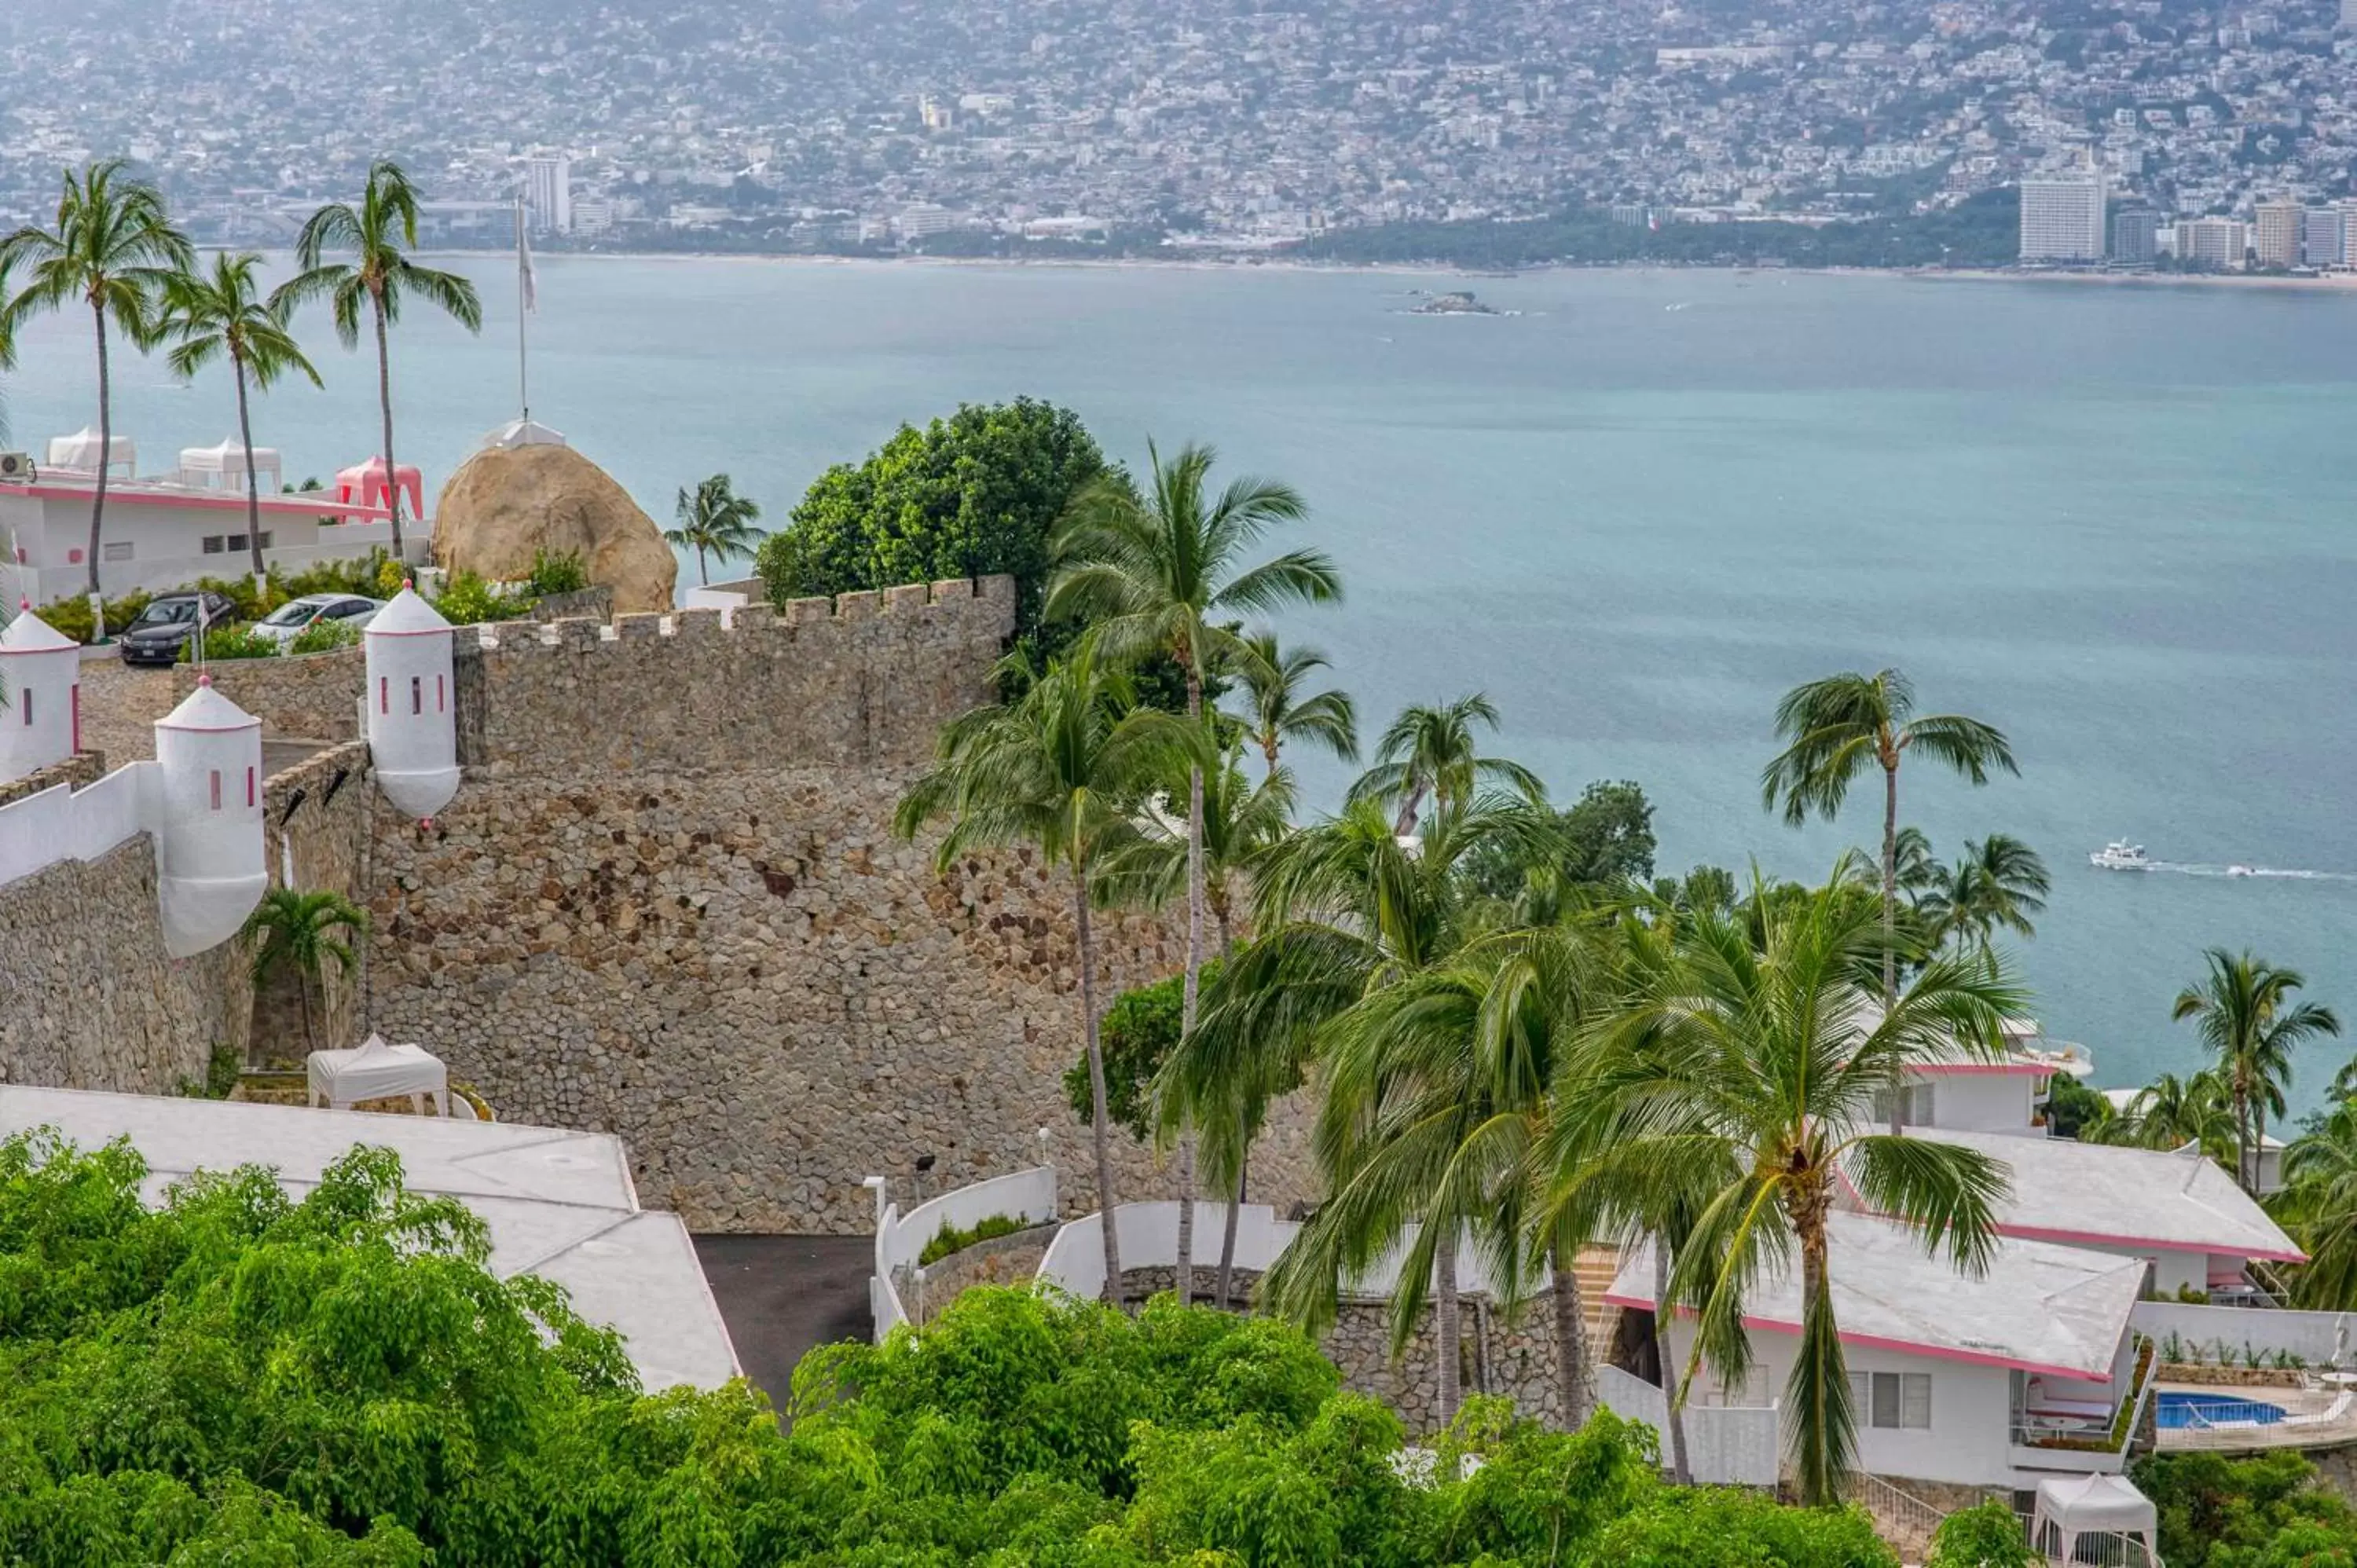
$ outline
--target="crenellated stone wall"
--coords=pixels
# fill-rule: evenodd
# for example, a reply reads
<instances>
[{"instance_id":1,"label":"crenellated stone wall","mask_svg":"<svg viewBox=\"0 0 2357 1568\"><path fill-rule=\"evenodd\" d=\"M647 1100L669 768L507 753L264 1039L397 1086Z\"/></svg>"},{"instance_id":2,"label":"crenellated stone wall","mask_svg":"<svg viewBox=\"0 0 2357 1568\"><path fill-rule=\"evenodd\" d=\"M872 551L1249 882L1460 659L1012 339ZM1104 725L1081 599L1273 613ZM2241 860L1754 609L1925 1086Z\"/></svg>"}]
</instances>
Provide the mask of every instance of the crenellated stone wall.
<instances>
[{"instance_id":1,"label":"crenellated stone wall","mask_svg":"<svg viewBox=\"0 0 2357 1568\"><path fill-rule=\"evenodd\" d=\"M354 646L319 653L210 661L205 669L217 691L262 721L265 736L331 741L348 741L359 736L358 701L363 680L363 650ZM193 665L181 664L172 667L173 704L195 691L199 672Z\"/></svg>"},{"instance_id":2,"label":"crenellated stone wall","mask_svg":"<svg viewBox=\"0 0 2357 1568\"><path fill-rule=\"evenodd\" d=\"M53 763L11 781L0 782L0 807L66 783L78 790L96 781L107 770L102 754L85 749L59 762Z\"/></svg>"}]
</instances>

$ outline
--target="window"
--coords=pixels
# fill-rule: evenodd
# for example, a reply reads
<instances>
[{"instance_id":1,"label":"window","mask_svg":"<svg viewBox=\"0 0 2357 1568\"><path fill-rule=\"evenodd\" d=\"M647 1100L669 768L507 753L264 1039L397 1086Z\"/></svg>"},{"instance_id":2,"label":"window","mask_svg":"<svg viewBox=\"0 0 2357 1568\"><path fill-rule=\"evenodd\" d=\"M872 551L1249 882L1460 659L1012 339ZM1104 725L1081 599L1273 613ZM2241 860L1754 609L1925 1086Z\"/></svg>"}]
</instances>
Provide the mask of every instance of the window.
<instances>
[{"instance_id":1,"label":"window","mask_svg":"<svg viewBox=\"0 0 2357 1568\"><path fill-rule=\"evenodd\" d=\"M31 688L19 690L18 696L19 705L22 714L22 724L28 727L34 724L34 703L35 693Z\"/></svg>"},{"instance_id":2,"label":"window","mask_svg":"<svg viewBox=\"0 0 2357 1568\"><path fill-rule=\"evenodd\" d=\"M437 672L436 681L436 713L447 712L447 677Z\"/></svg>"},{"instance_id":3,"label":"window","mask_svg":"<svg viewBox=\"0 0 2357 1568\"><path fill-rule=\"evenodd\" d=\"M256 805L257 784L255 768L250 766L246 771L246 806L250 809Z\"/></svg>"},{"instance_id":4,"label":"window","mask_svg":"<svg viewBox=\"0 0 2357 1568\"><path fill-rule=\"evenodd\" d=\"M380 714L389 714L389 677L380 676Z\"/></svg>"},{"instance_id":5,"label":"window","mask_svg":"<svg viewBox=\"0 0 2357 1568\"><path fill-rule=\"evenodd\" d=\"M261 532L259 535L260 548L266 550L273 548L274 544L274 535L272 531L265 530Z\"/></svg>"},{"instance_id":6,"label":"window","mask_svg":"<svg viewBox=\"0 0 2357 1568\"><path fill-rule=\"evenodd\" d=\"M249 547L249 536L244 534L231 534L227 537L227 549L233 553L245 552Z\"/></svg>"},{"instance_id":7,"label":"window","mask_svg":"<svg viewBox=\"0 0 2357 1568\"><path fill-rule=\"evenodd\" d=\"M134 556L134 542L129 541L105 542L102 547L102 560L108 562L120 562L132 560Z\"/></svg>"},{"instance_id":8,"label":"window","mask_svg":"<svg viewBox=\"0 0 2357 1568\"><path fill-rule=\"evenodd\" d=\"M201 539L201 553L207 554L216 554L224 553L224 535L207 535Z\"/></svg>"},{"instance_id":9,"label":"window","mask_svg":"<svg viewBox=\"0 0 2357 1568\"><path fill-rule=\"evenodd\" d=\"M222 800L221 779L220 770L216 769L210 772L210 805L211 810L215 811L221 810Z\"/></svg>"},{"instance_id":10,"label":"window","mask_svg":"<svg viewBox=\"0 0 2357 1568\"><path fill-rule=\"evenodd\" d=\"M1931 1427L1932 1380L1930 1373L1851 1372L1850 1377L1855 1418L1863 1425L1875 1428L1927 1430Z\"/></svg>"},{"instance_id":11,"label":"window","mask_svg":"<svg viewBox=\"0 0 2357 1568\"><path fill-rule=\"evenodd\" d=\"M414 677L412 679L412 711L414 715L423 714L422 685L422 677Z\"/></svg>"},{"instance_id":12,"label":"window","mask_svg":"<svg viewBox=\"0 0 2357 1568\"><path fill-rule=\"evenodd\" d=\"M1902 1124L1916 1126L1936 1126L1934 1085L1928 1083L1916 1083L1909 1086L1899 1093ZM1875 1118L1878 1122L1887 1123L1890 1119L1892 1099L1890 1091L1885 1090L1875 1096Z\"/></svg>"}]
</instances>

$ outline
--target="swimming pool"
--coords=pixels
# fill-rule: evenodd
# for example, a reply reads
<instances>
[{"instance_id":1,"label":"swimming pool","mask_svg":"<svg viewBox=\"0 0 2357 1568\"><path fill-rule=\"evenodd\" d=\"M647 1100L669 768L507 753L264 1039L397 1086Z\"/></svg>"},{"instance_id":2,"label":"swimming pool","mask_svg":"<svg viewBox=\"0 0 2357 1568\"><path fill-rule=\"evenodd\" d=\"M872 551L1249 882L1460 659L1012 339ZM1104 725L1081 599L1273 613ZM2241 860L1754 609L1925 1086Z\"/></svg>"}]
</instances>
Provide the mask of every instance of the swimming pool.
<instances>
[{"instance_id":1,"label":"swimming pool","mask_svg":"<svg viewBox=\"0 0 2357 1568\"><path fill-rule=\"evenodd\" d=\"M2223 1425L2271 1425L2283 1421L2286 1412L2279 1405L2249 1399L2214 1396L2183 1391L2158 1391L2156 1417L2158 1429L2172 1430Z\"/></svg>"}]
</instances>

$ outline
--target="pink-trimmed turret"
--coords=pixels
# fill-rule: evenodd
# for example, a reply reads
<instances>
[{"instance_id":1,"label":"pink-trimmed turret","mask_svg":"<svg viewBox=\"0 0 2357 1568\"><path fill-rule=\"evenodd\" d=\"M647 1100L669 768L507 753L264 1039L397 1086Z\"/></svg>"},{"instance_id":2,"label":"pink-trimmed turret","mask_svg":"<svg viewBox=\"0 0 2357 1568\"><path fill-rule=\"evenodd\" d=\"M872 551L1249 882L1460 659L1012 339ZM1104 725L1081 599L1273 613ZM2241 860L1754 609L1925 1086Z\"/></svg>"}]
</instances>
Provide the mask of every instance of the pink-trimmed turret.
<instances>
[{"instance_id":1,"label":"pink-trimmed turret","mask_svg":"<svg viewBox=\"0 0 2357 1568\"><path fill-rule=\"evenodd\" d=\"M377 783L388 800L407 816L422 820L431 818L454 798L461 779L457 752L453 629L449 622L406 585L364 628L366 725Z\"/></svg>"},{"instance_id":2,"label":"pink-trimmed turret","mask_svg":"<svg viewBox=\"0 0 2357 1568\"><path fill-rule=\"evenodd\" d=\"M267 887L267 865L264 824L261 723L212 687L210 676L200 676L198 689L155 725L157 800L156 815L161 920L167 953L181 958L209 949L235 935Z\"/></svg>"},{"instance_id":3,"label":"pink-trimmed turret","mask_svg":"<svg viewBox=\"0 0 2357 1568\"><path fill-rule=\"evenodd\" d=\"M71 757L79 748L79 646L49 627L26 604L0 633L0 784L16 779Z\"/></svg>"}]
</instances>

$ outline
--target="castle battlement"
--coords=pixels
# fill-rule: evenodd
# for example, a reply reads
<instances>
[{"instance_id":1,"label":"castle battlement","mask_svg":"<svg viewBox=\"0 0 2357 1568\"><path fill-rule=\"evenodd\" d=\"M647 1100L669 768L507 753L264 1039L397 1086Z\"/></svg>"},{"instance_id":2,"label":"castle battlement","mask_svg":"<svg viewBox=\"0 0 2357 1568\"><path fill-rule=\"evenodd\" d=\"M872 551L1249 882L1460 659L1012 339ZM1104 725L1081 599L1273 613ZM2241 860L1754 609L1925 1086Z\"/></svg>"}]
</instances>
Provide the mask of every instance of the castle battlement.
<instances>
[{"instance_id":1,"label":"castle battlement","mask_svg":"<svg viewBox=\"0 0 2357 1568\"><path fill-rule=\"evenodd\" d=\"M597 617L568 617L544 623L493 623L474 628L486 655L527 657L551 650L586 651L606 644L644 644L662 639L693 643L736 635L759 637L774 631L824 628L838 630L881 621L900 629L912 626L989 629L1002 640L1011 632L1016 592L1012 579L1002 575L974 580L963 578L791 600L781 608L761 603L731 608L691 607L665 613L645 612L619 615L609 623Z\"/></svg>"}]
</instances>

